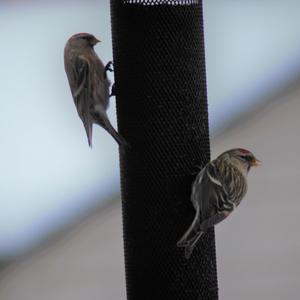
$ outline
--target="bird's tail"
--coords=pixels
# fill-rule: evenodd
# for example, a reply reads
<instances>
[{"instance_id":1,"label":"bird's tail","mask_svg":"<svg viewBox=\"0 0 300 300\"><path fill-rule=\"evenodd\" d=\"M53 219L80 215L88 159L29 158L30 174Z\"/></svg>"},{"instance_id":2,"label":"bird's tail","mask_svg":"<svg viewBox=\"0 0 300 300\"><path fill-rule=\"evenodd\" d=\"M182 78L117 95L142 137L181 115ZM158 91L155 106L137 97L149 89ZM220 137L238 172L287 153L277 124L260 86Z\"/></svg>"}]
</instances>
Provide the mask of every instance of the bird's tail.
<instances>
[{"instance_id":1,"label":"bird's tail","mask_svg":"<svg viewBox=\"0 0 300 300\"><path fill-rule=\"evenodd\" d=\"M127 149L129 148L129 144L127 142L114 128L111 124L108 118L106 118L105 121L103 128L107 130L107 132L112 136L122 149Z\"/></svg>"},{"instance_id":2,"label":"bird's tail","mask_svg":"<svg viewBox=\"0 0 300 300\"><path fill-rule=\"evenodd\" d=\"M193 238L194 239L189 240L186 245L182 246L185 248L185 258L188 259L189 259L199 239L200 239L204 232L202 231L198 231L200 232L197 232Z\"/></svg>"},{"instance_id":3,"label":"bird's tail","mask_svg":"<svg viewBox=\"0 0 300 300\"><path fill-rule=\"evenodd\" d=\"M198 241L201 237L203 235L204 231L201 230L199 215L199 210L197 210L196 213L195 217L191 225L182 237L177 243L178 248L179 247L184 247L185 249L185 255L186 259L190 258L194 248Z\"/></svg>"},{"instance_id":4,"label":"bird's tail","mask_svg":"<svg viewBox=\"0 0 300 300\"><path fill-rule=\"evenodd\" d=\"M86 117L83 121L84 127L87 135L89 147L93 148L92 147L92 133L93 123L91 119L87 116Z\"/></svg>"}]
</instances>

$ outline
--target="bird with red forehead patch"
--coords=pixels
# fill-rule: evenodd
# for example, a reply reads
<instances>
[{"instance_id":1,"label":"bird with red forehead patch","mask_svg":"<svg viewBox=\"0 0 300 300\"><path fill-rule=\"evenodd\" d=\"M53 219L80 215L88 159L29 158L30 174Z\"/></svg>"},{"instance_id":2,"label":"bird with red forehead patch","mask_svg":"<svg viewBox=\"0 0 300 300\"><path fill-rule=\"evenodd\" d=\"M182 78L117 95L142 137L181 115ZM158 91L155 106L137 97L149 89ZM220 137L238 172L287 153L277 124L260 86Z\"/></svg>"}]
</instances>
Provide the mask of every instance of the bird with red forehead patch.
<instances>
[{"instance_id":1,"label":"bird with red forehead patch","mask_svg":"<svg viewBox=\"0 0 300 300\"><path fill-rule=\"evenodd\" d=\"M224 220L240 203L247 191L247 176L252 166L257 166L262 163L248 150L240 148L234 148L223 153L206 165L197 176L192 186L191 197L191 201L196 212L193 222L177 244L177 247L185 247L185 257L189 259L198 241L208 228L214 226Z\"/></svg>"},{"instance_id":2,"label":"bird with red forehead patch","mask_svg":"<svg viewBox=\"0 0 300 300\"><path fill-rule=\"evenodd\" d=\"M107 71L112 71L112 62L107 63L105 66L94 50L94 46L101 41L91 34L87 33L77 33L70 37L65 45L64 54L64 64L72 95L78 114L83 123L87 135L89 147L92 147L92 132L93 124L99 125L109 132L120 146L126 146L127 144L123 137L114 129L109 120L106 112L108 108L110 95L109 90L111 83L107 76Z\"/></svg>"}]
</instances>

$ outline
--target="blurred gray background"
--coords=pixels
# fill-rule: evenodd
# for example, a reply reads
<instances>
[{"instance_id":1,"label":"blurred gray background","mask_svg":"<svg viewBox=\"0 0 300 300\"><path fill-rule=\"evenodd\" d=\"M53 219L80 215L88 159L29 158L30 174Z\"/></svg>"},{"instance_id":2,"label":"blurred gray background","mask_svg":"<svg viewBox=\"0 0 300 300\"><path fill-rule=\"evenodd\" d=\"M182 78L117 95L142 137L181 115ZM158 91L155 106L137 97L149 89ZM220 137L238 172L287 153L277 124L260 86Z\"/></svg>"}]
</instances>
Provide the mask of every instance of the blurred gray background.
<instances>
[{"instance_id":1,"label":"blurred gray background","mask_svg":"<svg viewBox=\"0 0 300 300\"><path fill-rule=\"evenodd\" d=\"M125 287L119 187L118 150L116 144L104 130L95 127L92 151L88 146L84 130L72 100L63 66L63 47L70 35L79 32L91 32L103 41L95 47L97 52L105 62L112 59L109 2L97 0L77 1L2 1L0 3L0 30L2 41L0 50L1 84L0 134L2 142L0 150L0 300L125 299ZM300 290L300 239L297 233L299 211L298 192L300 173L299 113L300 109L300 2L291 0L284 1L258 0L204 0L204 14L207 78L212 157L229 148L242 146L251 150L263 161L263 166L251 171L249 178L249 191L241 206L230 218L216 228L216 236L220 300L251 300L298 299ZM109 111L111 121L116 125L114 98Z\"/></svg>"}]
</instances>

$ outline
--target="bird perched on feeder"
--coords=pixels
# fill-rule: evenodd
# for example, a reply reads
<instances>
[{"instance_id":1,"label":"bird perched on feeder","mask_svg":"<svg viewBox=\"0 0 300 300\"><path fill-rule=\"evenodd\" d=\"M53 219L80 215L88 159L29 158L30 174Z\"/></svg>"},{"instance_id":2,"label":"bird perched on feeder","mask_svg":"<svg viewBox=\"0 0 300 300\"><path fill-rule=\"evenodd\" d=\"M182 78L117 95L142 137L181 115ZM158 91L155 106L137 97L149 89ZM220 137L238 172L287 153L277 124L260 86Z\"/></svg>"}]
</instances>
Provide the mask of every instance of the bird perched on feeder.
<instances>
[{"instance_id":1,"label":"bird perched on feeder","mask_svg":"<svg viewBox=\"0 0 300 300\"><path fill-rule=\"evenodd\" d=\"M247 175L252 166L257 166L262 163L248 150L239 148L232 149L223 153L214 160L208 163L200 172L197 176L192 186L191 199L193 205L196 212L194 219L189 228L178 242L176 246L185 248L185 257L188 258L190 257L196 244L202 235L206 232L208 228L217 224L223 220L239 205L247 190Z\"/></svg>"},{"instance_id":2,"label":"bird perched on feeder","mask_svg":"<svg viewBox=\"0 0 300 300\"><path fill-rule=\"evenodd\" d=\"M78 114L82 121L87 135L89 146L92 147L92 130L93 124L98 124L108 131L120 146L126 146L127 144L123 137L121 137L111 124L108 118L106 111L109 105L109 93L110 81L107 76L107 71L112 71L112 62L107 63L105 67L103 63L99 58L93 48L100 40L91 34L87 33L79 33L70 37L65 46L64 53L64 60L65 70L67 75L73 98Z\"/></svg>"}]
</instances>

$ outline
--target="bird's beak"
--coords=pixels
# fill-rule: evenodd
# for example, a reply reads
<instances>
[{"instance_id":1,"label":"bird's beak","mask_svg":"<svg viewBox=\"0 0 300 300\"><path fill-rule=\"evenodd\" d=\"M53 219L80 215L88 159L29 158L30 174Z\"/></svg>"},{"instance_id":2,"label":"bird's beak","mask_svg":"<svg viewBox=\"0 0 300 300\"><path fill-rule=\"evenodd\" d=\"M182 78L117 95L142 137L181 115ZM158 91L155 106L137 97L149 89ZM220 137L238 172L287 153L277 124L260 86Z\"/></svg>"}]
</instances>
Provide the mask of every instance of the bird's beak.
<instances>
[{"instance_id":1,"label":"bird's beak","mask_svg":"<svg viewBox=\"0 0 300 300\"><path fill-rule=\"evenodd\" d=\"M254 167L259 166L263 163L261 161L255 158L251 161L251 166L256 166Z\"/></svg>"},{"instance_id":2,"label":"bird's beak","mask_svg":"<svg viewBox=\"0 0 300 300\"><path fill-rule=\"evenodd\" d=\"M102 41L97 38L95 37L94 36L93 45L95 45L100 42Z\"/></svg>"}]
</instances>

